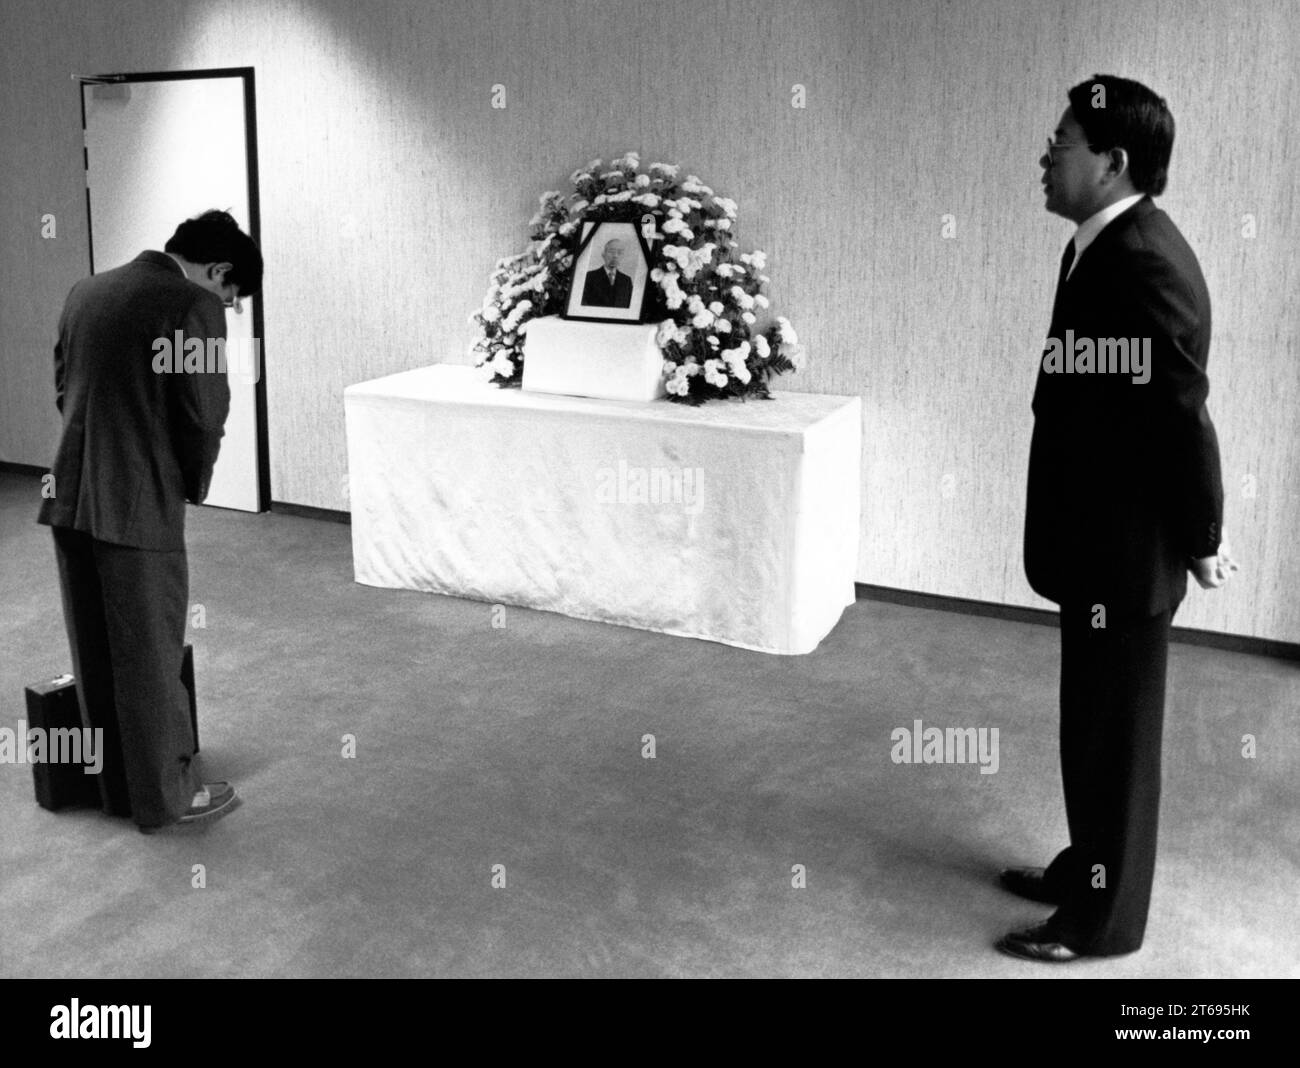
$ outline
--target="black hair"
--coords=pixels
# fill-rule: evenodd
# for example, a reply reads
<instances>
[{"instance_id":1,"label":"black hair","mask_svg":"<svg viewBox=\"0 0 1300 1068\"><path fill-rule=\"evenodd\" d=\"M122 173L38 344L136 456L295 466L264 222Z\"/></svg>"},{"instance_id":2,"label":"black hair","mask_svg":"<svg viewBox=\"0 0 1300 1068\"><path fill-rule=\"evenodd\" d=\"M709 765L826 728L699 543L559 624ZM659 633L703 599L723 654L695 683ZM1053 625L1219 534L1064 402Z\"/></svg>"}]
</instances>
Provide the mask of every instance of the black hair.
<instances>
[{"instance_id":1,"label":"black hair","mask_svg":"<svg viewBox=\"0 0 1300 1068\"><path fill-rule=\"evenodd\" d=\"M1072 114L1082 129L1093 152L1104 152L1118 147L1127 151L1130 176L1136 191L1152 196L1159 196L1165 189L1175 133L1174 119L1164 99L1139 82L1111 75L1098 75L1071 88L1068 93Z\"/></svg>"},{"instance_id":2,"label":"black hair","mask_svg":"<svg viewBox=\"0 0 1300 1068\"><path fill-rule=\"evenodd\" d=\"M164 251L177 254L192 263L201 264L229 262L232 268L225 277L226 281L235 286L239 296L246 297L258 293L262 287L263 259L257 245L251 237L241 231L233 217L225 211L211 210L181 223L164 247Z\"/></svg>"}]
</instances>

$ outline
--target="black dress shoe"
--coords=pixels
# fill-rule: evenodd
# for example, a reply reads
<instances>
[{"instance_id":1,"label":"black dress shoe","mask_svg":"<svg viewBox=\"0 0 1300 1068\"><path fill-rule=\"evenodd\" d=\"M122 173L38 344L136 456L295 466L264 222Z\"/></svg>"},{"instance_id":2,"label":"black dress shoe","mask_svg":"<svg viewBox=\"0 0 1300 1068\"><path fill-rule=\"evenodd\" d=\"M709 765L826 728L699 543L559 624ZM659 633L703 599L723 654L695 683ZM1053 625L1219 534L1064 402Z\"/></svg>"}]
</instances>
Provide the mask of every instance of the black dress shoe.
<instances>
[{"instance_id":1,"label":"black dress shoe","mask_svg":"<svg viewBox=\"0 0 1300 1068\"><path fill-rule=\"evenodd\" d=\"M1029 900L1047 904L1060 904L1059 896L1050 889L1046 881L1044 868L1011 868L1003 871L999 878L1000 884L1009 891Z\"/></svg>"},{"instance_id":2,"label":"black dress shoe","mask_svg":"<svg viewBox=\"0 0 1300 1068\"><path fill-rule=\"evenodd\" d=\"M1021 931L1009 933L995 943L995 948L1008 955L1024 959L1050 963L1065 963L1079 959L1084 955L1070 948L1059 940L1059 935L1051 929L1050 925L1045 923Z\"/></svg>"},{"instance_id":3,"label":"black dress shoe","mask_svg":"<svg viewBox=\"0 0 1300 1068\"><path fill-rule=\"evenodd\" d=\"M185 814L174 823L154 826L148 825L139 825L139 830L146 834L154 834L174 828L191 826L197 824L201 825L218 819L232 811L238 806L239 800L232 785L227 781L204 784L201 792L194 796L201 803L191 805ZM202 794L206 794L206 800L199 800Z\"/></svg>"}]
</instances>

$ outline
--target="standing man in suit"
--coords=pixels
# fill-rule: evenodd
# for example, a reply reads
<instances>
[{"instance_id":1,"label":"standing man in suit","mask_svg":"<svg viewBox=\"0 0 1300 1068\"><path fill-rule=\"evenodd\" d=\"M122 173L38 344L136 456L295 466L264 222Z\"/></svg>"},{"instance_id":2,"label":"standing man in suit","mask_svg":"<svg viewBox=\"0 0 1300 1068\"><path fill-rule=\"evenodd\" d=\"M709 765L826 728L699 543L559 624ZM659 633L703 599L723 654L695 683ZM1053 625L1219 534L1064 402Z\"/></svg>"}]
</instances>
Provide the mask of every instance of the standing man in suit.
<instances>
[{"instance_id":1,"label":"standing man in suit","mask_svg":"<svg viewBox=\"0 0 1300 1068\"><path fill-rule=\"evenodd\" d=\"M1063 258L1048 339L1034 394L1024 550L1027 577L1035 592L1061 605L1060 753L1070 844L1045 869L1023 868L1002 872L1002 885L1023 897L1058 907L1045 923L1002 937L996 948L1014 956L1049 962L1134 952L1143 942L1155 864L1167 654L1171 620L1185 593L1189 569L1204 588L1220 587L1236 567L1221 542L1223 498L1217 437L1206 407L1211 316L1209 295L1195 256L1174 223L1150 199L1164 191L1175 126L1164 100L1136 81L1100 75L1075 87L1041 164L1047 209L1079 226Z\"/></svg>"},{"instance_id":2,"label":"standing man in suit","mask_svg":"<svg viewBox=\"0 0 1300 1068\"><path fill-rule=\"evenodd\" d=\"M211 211L181 224L162 252L145 251L128 264L84 279L73 286L63 310L55 352L56 404L65 421L53 468L53 494L43 504L37 521L52 527L68 635L84 723L103 730L104 763L99 782L105 812L132 817L143 832L221 817L236 803L230 783L202 783L181 672L188 607L188 575L184 536L185 503L205 500L231 400L225 372L195 358L184 371L184 351L226 338L224 306L239 310L239 300L260 290L263 261L256 245L225 212Z\"/></svg>"},{"instance_id":3,"label":"standing man in suit","mask_svg":"<svg viewBox=\"0 0 1300 1068\"><path fill-rule=\"evenodd\" d=\"M624 244L621 239L615 238L607 241L602 251L603 267L590 270L585 277L582 304L592 306L630 308L633 286L632 277L617 269L624 251Z\"/></svg>"}]
</instances>

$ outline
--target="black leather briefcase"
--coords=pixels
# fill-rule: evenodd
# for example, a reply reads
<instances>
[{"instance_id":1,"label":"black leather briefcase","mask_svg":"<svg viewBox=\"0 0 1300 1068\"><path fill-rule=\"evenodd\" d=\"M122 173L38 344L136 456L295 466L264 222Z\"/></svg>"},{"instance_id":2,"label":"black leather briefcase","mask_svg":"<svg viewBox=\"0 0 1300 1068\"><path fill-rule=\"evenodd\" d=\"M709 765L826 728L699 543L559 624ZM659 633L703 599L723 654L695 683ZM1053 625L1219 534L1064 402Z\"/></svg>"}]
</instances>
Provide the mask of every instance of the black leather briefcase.
<instances>
[{"instance_id":1,"label":"black leather briefcase","mask_svg":"<svg viewBox=\"0 0 1300 1068\"><path fill-rule=\"evenodd\" d=\"M97 774L86 774L84 763L53 763L46 761L32 763L36 800L41 807L52 811L72 807L99 807L101 803ZM29 686L25 690L28 728L41 728L47 740L54 729L80 730L83 725L73 675L63 675L49 681ZM196 754L198 750L197 715L192 646L186 644L180 677L187 691ZM15 743L26 751L27 738L17 738Z\"/></svg>"}]
</instances>

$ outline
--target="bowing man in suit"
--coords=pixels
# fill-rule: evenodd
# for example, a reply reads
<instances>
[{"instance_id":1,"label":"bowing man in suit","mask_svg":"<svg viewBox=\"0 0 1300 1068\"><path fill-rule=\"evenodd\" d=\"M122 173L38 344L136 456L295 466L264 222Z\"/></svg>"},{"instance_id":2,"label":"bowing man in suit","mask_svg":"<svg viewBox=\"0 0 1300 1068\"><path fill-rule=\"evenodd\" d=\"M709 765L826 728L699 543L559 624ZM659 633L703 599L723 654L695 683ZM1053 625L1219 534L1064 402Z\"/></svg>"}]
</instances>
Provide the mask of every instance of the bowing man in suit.
<instances>
[{"instance_id":1,"label":"bowing man in suit","mask_svg":"<svg viewBox=\"0 0 1300 1068\"><path fill-rule=\"evenodd\" d=\"M184 534L185 504L205 499L229 411L230 394L224 367L184 371L182 361L192 340L203 346L226 335L224 308L261 289L262 259L256 245L226 213L212 211L181 224L162 252L147 250L123 266L83 279L72 288L61 316L55 354L56 403L65 423L53 466L53 495L44 502L37 521L52 527L67 630L83 719L89 728L102 728L104 757L100 786L105 812L131 817L146 834L171 825L217 819L236 803L230 784L202 782L181 674L188 605L188 576Z\"/></svg>"},{"instance_id":2,"label":"bowing man in suit","mask_svg":"<svg viewBox=\"0 0 1300 1068\"><path fill-rule=\"evenodd\" d=\"M1047 342L1031 406L1035 417L1029 461L1024 549L1027 578L1035 591L1061 606L1060 750L1069 844L1046 869L1008 869L1001 877L1004 888L1057 908L1044 923L1003 937L996 948L1012 955L1048 963L1134 952L1143 942L1154 871L1161 778L1161 738L1170 624L1186 590L1188 569L1205 589L1222 585L1236 567L1221 541L1223 498L1217 437L1206 407L1211 316L1209 295L1195 256L1172 220L1151 201L1164 190L1175 126L1164 100L1136 81L1100 75L1075 87L1041 164L1046 208L1079 226L1063 258Z\"/></svg>"},{"instance_id":3,"label":"bowing man in suit","mask_svg":"<svg viewBox=\"0 0 1300 1068\"><path fill-rule=\"evenodd\" d=\"M590 270L585 277L582 304L591 306L630 308L633 286L632 277L617 269L625 249L622 239L615 238L607 241L602 251L603 267Z\"/></svg>"}]
</instances>

